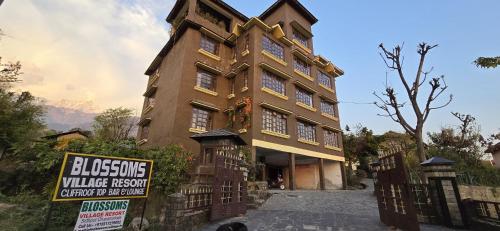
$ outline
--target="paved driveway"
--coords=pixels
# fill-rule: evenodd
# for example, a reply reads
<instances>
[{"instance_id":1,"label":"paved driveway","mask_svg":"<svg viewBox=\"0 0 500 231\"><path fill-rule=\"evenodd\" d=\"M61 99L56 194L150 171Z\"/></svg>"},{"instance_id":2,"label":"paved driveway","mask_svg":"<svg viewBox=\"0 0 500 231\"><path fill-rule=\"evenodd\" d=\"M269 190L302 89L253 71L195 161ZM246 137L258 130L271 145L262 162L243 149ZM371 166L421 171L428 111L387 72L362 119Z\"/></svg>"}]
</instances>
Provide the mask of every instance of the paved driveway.
<instances>
[{"instance_id":1,"label":"paved driveway","mask_svg":"<svg viewBox=\"0 0 500 231\"><path fill-rule=\"evenodd\" d=\"M233 221L237 221L245 223L251 231L257 230L261 231L276 230L314 230L319 231L342 230L388 230L390 229L379 221L378 210L375 197L372 193L371 187L366 190L358 190L346 191L342 190L328 191L272 191L273 195L263 206L256 210L249 210L245 217L238 217L205 226L202 231L214 231L221 224ZM443 227L422 225L421 231L442 230L450 230Z\"/></svg>"}]
</instances>

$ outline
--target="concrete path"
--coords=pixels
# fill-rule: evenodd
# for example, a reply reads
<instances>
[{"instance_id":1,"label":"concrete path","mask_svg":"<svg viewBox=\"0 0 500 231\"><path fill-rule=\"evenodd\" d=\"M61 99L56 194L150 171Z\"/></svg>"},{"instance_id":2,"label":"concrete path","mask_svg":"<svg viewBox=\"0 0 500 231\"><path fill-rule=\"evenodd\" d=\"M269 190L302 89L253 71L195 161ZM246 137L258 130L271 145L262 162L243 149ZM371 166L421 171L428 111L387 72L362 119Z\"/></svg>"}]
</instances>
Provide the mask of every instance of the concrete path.
<instances>
[{"instance_id":1,"label":"concrete path","mask_svg":"<svg viewBox=\"0 0 500 231\"><path fill-rule=\"evenodd\" d=\"M344 230L390 230L390 228L382 224L379 219L378 210L375 196L372 194L373 190L370 186L367 190L352 190L346 191L342 190L326 191L272 191L273 195L263 206L256 210L249 210L245 217L238 217L207 225L201 230L206 231L214 231L222 224L234 221L238 221L246 224L250 231L289 230L310 230L321 231ZM421 231L450 230L443 227L437 226L421 225ZM373 185L367 181L367 185Z\"/></svg>"}]
</instances>

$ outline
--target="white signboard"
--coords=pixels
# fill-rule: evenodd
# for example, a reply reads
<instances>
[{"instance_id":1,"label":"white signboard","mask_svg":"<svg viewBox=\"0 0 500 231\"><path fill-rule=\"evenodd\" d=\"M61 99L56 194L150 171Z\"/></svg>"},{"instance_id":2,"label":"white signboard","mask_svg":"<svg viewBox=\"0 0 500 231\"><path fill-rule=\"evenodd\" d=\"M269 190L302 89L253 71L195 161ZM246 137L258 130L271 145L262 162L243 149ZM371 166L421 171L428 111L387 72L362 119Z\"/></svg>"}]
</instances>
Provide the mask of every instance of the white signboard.
<instances>
[{"instance_id":1,"label":"white signboard","mask_svg":"<svg viewBox=\"0 0 500 231\"><path fill-rule=\"evenodd\" d=\"M83 201L78 218L77 222L74 229L76 231L94 231L113 230L122 228L125 218L127 210L129 204L129 200L102 200L100 201Z\"/></svg>"}]
</instances>

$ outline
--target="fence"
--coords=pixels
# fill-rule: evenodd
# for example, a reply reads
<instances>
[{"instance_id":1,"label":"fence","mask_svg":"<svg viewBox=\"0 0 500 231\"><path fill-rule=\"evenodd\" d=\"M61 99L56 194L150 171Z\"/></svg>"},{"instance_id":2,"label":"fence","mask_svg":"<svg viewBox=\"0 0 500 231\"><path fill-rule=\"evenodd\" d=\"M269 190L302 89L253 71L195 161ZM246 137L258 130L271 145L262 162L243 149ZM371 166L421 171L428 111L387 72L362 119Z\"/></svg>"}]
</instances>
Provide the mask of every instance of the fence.
<instances>
[{"instance_id":1,"label":"fence","mask_svg":"<svg viewBox=\"0 0 500 231\"><path fill-rule=\"evenodd\" d=\"M431 191L429 184L409 184L410 190L413 195L414 203L417 214L417 218L420 223L439 224L439 219L437 215L431 199L430 191Z\"/></svg>"},{"instance_id":2,"label":"fence","mask_svg":"<svg viewBox=\"0 0 500 231\"><path fill-rule=\"evenodd\" d=\"M198 210L207 209L212 205L212 194L213 190L211 185L204 185L193 184L189 185L185 185L180 189L180 193L185 196L186 200L183 208L188 209Z\"/></svg>"}]
</instances>

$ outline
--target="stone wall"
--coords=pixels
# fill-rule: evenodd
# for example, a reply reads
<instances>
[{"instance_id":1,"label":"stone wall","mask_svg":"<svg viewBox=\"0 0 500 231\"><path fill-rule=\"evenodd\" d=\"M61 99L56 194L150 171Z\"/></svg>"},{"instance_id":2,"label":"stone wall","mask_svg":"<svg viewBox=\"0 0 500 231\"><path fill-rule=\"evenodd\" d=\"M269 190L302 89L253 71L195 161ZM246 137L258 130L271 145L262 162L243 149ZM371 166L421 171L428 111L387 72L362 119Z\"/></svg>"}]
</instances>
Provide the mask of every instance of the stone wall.
<instances>
[{"instance_id":1,"label":"stone wall","mask_svg":"<svg viewBox=\"0 0 500 231\"><path fill-rule=\"evenodd\" d=\"M500 187L477 186L462 185L458 186L460 192L461 200L465 199L470 198L474 200L483 201L485 201L500 202Z\"/></svg>"},{"instance_id":2,"label":"stone wall","mask_svg":"<svg viewBox=\"0 0 500 231\"><path fill-rule=\"evenodd\" d=\"M186 196L180 193L176 193L168 196L167 201L167 205L162 212L162 214L160 222L163 230L172 231L191 231L198 230L200 227L208 222L208 216L209 212L208 209L186 209Z\"/></svg>"}]
</instances>

